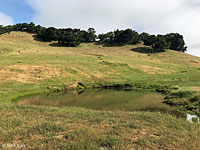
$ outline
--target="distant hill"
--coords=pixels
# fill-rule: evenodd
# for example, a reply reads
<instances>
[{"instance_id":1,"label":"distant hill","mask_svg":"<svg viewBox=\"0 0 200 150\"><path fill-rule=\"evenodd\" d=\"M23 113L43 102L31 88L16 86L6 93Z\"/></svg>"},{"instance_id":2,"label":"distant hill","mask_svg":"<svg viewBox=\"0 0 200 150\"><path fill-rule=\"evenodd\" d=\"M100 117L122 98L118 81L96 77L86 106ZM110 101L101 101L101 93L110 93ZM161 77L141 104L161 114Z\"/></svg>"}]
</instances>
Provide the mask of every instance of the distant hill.
<instances>
[{"instance_id":1,"label":"distant hill","mask_svg":"<svg viewBox=\"0 0 200 150\"><path fill-rule=\"evenodd\" d=\"M21 83L26 81L21 81L21 77L27 78L27 81L32 83L46 79L53 78L62 78L66 84L71 83L74 81L84 81L95 82L103 81L124 82L128 81L131 82L147 82L167 84L194 86L200 85L199 82L200 80L198 75L200 66L200 58L184 53L169 50L165 52L157 53L152 54L150 49L141 44L135 45L129 45L121 46L90 43L82 44L78 47L63 47L53 42L42 42L34 39L34 34L30 34L23 32L12 32L9 34L7 33L0 36L0 53L1 61L0 82L10 81L14 80ZM49 72L51 70L57 70L55 76Z\"/></svg>"}]
</instances>

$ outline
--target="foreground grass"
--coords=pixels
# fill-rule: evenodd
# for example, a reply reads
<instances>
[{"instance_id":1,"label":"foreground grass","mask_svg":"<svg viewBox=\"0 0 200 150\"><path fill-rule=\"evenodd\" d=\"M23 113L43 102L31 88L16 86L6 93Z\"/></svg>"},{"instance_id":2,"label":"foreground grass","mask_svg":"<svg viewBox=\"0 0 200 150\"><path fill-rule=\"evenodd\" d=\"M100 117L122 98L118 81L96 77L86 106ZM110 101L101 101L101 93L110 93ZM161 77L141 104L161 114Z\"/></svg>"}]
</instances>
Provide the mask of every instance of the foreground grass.
<instances>
[{"instance_id":1,"label":"foreground grass","mask_svg":"<svg viewBox=\"0 0 200 150\"><path fill-rule=\"evenodd\" d=\"M102 45L95 45L94 43L84 44L76 48L59 47L52 43L46 43L33 40L32 35L25 33L14 32L0 36L0 144L10 143L11 144L25 144L26 149L75 149L79 150L84 149L101 149L99 148L117 149L199 149L199 135L200 127L196 124L190 124L181 119L165 114L145 112L104 112L94 111L78 108L60 108L42 107L20 106L13 104L13 100L19 100L25 96L62 89L77 88L77 83L82 83L88 87L94 87L102 85L117 84L141 84L141 87L145 86L156 85L177 87L181 90L200 91L200 59L190 55L169 50L165 53L149 54L134 52L144 46L142 44L111 47Z\"/></svg>"},{"instance_id":2,"label":"foreground grass","mask_svg":"<svg viewBox=\"0 0 200 150\"><path fill-rule=\"evenodd\" d=\"M60 108L38 107L27 106L5 105L0 105L0 145L7 143L8 144L24 144L26 149L32 149L37 150L50 149L89 150L99 150L100 148L115 149L120 150L125 149L129 150L130 149L199 149L200 133L200 126L197 124L190 124L181 119L178 119L166 114L145 112L116 112L94 111L81 108Z\"/></svg>"}]
</instances>

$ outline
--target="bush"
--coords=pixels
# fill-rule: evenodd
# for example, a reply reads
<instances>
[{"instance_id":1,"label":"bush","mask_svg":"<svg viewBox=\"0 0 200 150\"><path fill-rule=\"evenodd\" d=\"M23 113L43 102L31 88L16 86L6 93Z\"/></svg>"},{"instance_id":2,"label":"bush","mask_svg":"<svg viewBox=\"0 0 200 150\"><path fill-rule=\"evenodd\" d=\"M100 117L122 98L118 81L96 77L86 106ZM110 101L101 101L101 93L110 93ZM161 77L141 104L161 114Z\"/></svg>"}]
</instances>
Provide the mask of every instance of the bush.
<instances>
[{"instance_id":1,"label":"bush","mask_svg":"<svg viewBox=\"0 0 200 150\"><path fill-rule=\"evenodd\" d=\"M200 101L200 96L195 96L189 100L191 101L189 102L195 102Z\"/></svg>"},{"instance_id":2,"label":"bush","mask_svg":"<svg viewBox=\"0 0 200 150\"><path fill-rule=\"evenodd\" d=\"M120 140L114 137L107 137L102 141L101 146L103 147L107 147L111 148L116 145L120 144L122 142Z\"/></svg>"},{"instance_id":3,"label":"bush","mask_svg":"<svg viewBox=\"0 0 200 150\"><path fill-rule=\"evenodd\" d=\"M157 92L165 94L165 95L171 93L171 90L169 88L163 87L159 87L161 88L157 88L156 91Z\"/></svg>"},{"instance_id":4,"label":"bush","mask_svg":"<svg viewBox=\"0 0 200 150\"><path fill-rule=\"evenodd\" d=\"M171 98L184 98L188 97L192 95L192 92L190 91L179 91L171 93L168 97Z\"/></svg>"}]
</instances>

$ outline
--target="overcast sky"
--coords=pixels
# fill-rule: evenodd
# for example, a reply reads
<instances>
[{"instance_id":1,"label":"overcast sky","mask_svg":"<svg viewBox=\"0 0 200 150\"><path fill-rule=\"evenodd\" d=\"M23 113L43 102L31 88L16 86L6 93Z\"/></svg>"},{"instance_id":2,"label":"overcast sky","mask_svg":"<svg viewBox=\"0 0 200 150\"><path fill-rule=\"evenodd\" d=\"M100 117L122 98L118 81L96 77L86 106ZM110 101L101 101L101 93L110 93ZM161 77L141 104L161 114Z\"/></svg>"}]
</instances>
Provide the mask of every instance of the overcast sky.
<instances>
[{"instance_id":1,"label":"overcast sky","mask_svg":"<svg viewBox=\"0 0 200 150\"><path fill-rule=\"evenodd\" d=\"M132 28L139 32L143 31L156 34L161 33L163 34L171 32L177 32L183 34L188 48L188 53L195 55L200 56L200 0L14 0L1 0L0 13L0 24L8 24L22 22L28 22L32 21L36 23L44 26L67 27L86 29L90 27L94 27L98 33L107 32L119 28L119 29Z\"/></svg>"}]
</instances>

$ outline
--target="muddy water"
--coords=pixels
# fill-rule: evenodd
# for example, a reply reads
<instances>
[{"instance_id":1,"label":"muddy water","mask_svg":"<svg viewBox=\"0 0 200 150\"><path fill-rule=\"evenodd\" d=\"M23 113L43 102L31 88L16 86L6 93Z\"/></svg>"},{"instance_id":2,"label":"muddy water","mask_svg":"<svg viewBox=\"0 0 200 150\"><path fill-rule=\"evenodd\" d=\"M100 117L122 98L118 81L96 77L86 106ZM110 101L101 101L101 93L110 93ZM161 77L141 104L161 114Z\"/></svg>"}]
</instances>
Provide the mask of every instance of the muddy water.
<instances>
[{"instance_id":1,"label":"muddy water","mask_svg":"<svg viewBox=\"0 0 200 150\"><path fill-rule=\"evenodd\" d=\"M132 111L155 111L168 112L172 112L175 110L174 109L167 105L163 103L163 95L157 93L147 92L124 91L107 90L103 90L99 91L87 91L81 94L69 93L64 94L60 95L39 95L31 97L29 97L18 102L18 104L27 105L41 105L45 106L62 107L66 106L81 107L97 110L106 110L113 111L117 110Z\"/></svg>"}]
</instances>

